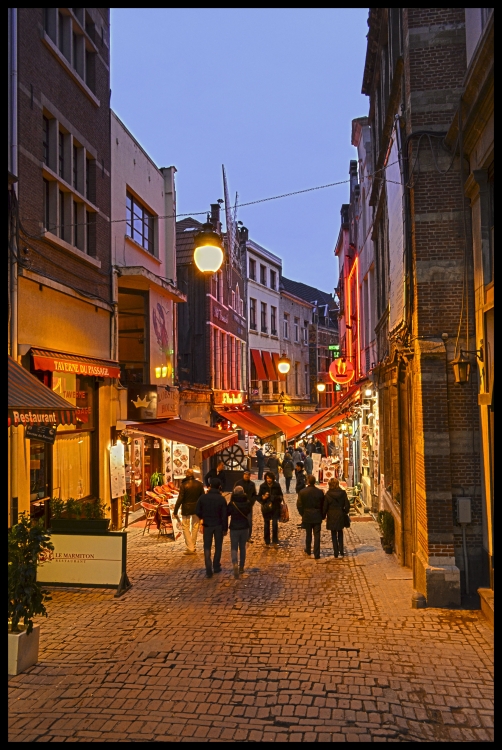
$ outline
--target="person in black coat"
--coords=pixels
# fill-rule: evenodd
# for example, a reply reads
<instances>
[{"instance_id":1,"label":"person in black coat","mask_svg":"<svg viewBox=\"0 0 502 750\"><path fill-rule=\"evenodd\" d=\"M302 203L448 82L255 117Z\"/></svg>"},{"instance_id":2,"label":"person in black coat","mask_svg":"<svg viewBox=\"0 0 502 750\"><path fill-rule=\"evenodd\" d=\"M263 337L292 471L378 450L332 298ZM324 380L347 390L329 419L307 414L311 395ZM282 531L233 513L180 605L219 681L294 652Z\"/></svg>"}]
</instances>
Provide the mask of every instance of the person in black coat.
<instances>
[{"instance_id":1,"label":"person in black coat","mask_svg":"<svg viewBox=\"0 0 502 750\"><path fill-rule=\"evenodd\" d=\"M235 482L234 489L238 486L242 486L250 504L250 509L248 517L249 525L249 535L247 541L249 543L253 543L252 537L253 521L253 508L257 498L256 486L254 481L251 478L251 474L249 470L244 471L242 480L238 480Z\"/></svg>"},{"instance_id":2,"label":"person in black coat","mask_svg":"<svg viewBox=\"0 0 502 750\"><path fill-rule=\"evenodd\" d=\"M294 469L294 465L293 461L289 452L287 452L283 460L282 465L282 469L285 481L286 489L286 493L290 493L290 487L291 481L293 474Z\"/></svg>"},{"instance_id":3,"label":"person in black coat","mask_svg":"<svg viewBox=\"0 0 502 750\"><path fill-rule=\"evenodd\" d=\"M295 473L296 481L296 487L295 487L297 494L306 487L307 478L307 474L304 469L304 463L300 461L296 463ZM301 522L297 527L302 527L303 525Z\"/></svg>"},{"instance_id":4,"label":"person in black coat","mask_svg":"<svg viewBox=\"0 0 502 750\"><path fill-rule=\"evenodd\" d=\"M196 548L197 537L200 524L200 520L195 511L198 499L204 494L204 487L203 483L194 477L194 473L192 469L187 469L185 478L181 484L178 497L174 509L174 515L177 515L180 508L182 515L182 528L186 546L187 548L185 554L195 554Z\"/></svg>"},{"instance_id":5,"label":"person in black coat","mask_svg":"<svg viewBox=\"0 0 502 750\"><path fill-rule=\"evenodd\" d=\"M344 555L343 535L343 531L345 524L345 514L349 514L350 504L346 492L340 487L338 479L330 479L328 486L328 490L325 495L323 509L327 529L331 531L334 554L335 558Z\"/></svg>"},{"instance_id":6,"label":"person in black coat","mask_svg":"<svg viewBox=\"0 0 502 750\"><path fill-rule=\"evenodd\" d=\"M280 480L279 479L279 469L282 465L280 460L275 451L268 459L266 463L268 470L274 474L276 481Z\"/></svg>"},{"instance_id":7,"label":"person in black coat","mask_svg":"<svg viewBox=\"0 0 502 750\"><path fill-rule=\"evenodd\" d=\"M301 490L298 496L297 503L297 508L302 518L302 524L306 531L305 553L311 556L312 532L314 537L314 559L320 559L320 539L321 525L323 518L323 512L324 492L315 486L316 478L312 475L307 476L307 487Z\"/></svg>"},{"instance_id":8,"label":"person in black coat","mask_svg":"<svg viewBox=\"0 0 502 750\"><path fill-rule=\"evenodd\" d=\"M249 532L249 517L252 507L242 486L237 484L230 499L227 509L228 515L230 519L230 530L231 556L233 567L234 576L237 580L240 575L244 573L244 569L246 556L246 544ZM238 550L240 559L238 565Z\"/></svg>"},{"instance_id":9,"label":"person in black coat","mask_svg":"<svg viewBox=\"0 0 502 750\"><path fill-rule=\"evenodd\" d=\"M263 451L260 447L256 453L257 464L258 472L258 480L263 480L263 473L265 466L265 456Z\"/></svg>"},{"instance_id":10,"label":"person in black coat","mask_svg":"<svg viewBox=\"0 0 502 750\"><path fill-rule=\"evenodd\" d=\"M264 540L266 545L270 545L270 525L272 522L272 544L278 544L278 523L280 516L280 511L283 499L283 494L280 485L275 479L274 473L266 472L265 476L265 480L259 489L258 496L258 500L262 507L262 512L264 523ZM267 507L270 502L271 508Z\"/></svg>"},{"instance_id":11,"label":"person in black coat","mask_svg":"<svg viewBox=\"0 0 502 750\"><path fill-rule=\"evenodd\" d=\"M219 478L213 477L210 481L210 488L208 492L200 497L196 506L196 514L203 522L203 541L206 572L206 577L210 578L215 573L221 572L221 557L223 538L228 532L228 521L227 504L220 490L221 484ZM211 550L213 539L215 546L214 557L211 563Z\"/></svg>"},{"instance_id":12,"label":"person in black coat","mask_svg":"<svg viewBox=\"0 0 502 750\"><path fill-rule=\"evenodd\" d=\"M210 487L211 479L216 478L220 479L221 484L221 488L224 492L226 485L226 476L224 463L221 461L219 461L216 467L209 470L206 474L204 478L205 483L207 487Z\"/></svg>"}]
</instances>

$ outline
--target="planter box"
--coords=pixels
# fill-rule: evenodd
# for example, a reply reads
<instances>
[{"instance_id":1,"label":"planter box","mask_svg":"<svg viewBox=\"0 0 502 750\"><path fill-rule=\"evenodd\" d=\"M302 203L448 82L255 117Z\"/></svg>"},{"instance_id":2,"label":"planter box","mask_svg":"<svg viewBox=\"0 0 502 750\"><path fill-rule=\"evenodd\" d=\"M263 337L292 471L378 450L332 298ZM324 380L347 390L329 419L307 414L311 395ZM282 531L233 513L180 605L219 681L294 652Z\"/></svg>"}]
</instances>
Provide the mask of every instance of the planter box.
<instances>
[{"instance_id":1,"label":"planter box","mask_svg":"<svg viewBox=\"0 0 502 750\"><path fill-rule=\"evenodd\" d=\"M51 519L51 530L53 533L76 534L106 534L109 526L110 519Z\"/></svg>"},{"instance_id":2,"label":"planter box","mask_svg":"<svg viewBox=\"0 0 502 750\"><path fill-rule=\"evenodd\" d=\"M34 625L32 632L28 636L25 631L17 633L8 632L8 675L16 675L24 671L38 662L39 645L40 635L40 625Z\"/></svg>"}]
</instances>

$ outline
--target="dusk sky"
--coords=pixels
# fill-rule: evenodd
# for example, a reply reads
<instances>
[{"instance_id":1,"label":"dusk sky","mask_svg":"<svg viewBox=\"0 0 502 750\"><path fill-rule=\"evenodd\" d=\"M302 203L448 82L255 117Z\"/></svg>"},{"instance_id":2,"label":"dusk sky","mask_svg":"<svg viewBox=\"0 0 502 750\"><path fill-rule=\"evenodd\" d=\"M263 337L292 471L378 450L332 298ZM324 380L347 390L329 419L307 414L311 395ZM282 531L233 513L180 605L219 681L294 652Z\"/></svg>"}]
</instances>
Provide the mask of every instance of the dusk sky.
<instances>
[{"instance_id":1,"label":"dusk sky","mask_svg":"<svg viewBox=\"0 0 502 750\"><path fill-rule=\"evenodd\" d=\"M366 47L368 9L111 9L111 106L159 167L176 165L177 205L179 214L209 211L209 204L223 197L221 164L225 165L232 205L237 191L241 203L348 179L349 160L357 157L351 142L351 120L368 113L368 98L360 94ZM283 259L283 275L332 293L339 273L333 251L340 227L340 206L348 201L348 183L342 185L239 209L237 217L249 228L249 237Z\"/></svg>"}]
</instances>

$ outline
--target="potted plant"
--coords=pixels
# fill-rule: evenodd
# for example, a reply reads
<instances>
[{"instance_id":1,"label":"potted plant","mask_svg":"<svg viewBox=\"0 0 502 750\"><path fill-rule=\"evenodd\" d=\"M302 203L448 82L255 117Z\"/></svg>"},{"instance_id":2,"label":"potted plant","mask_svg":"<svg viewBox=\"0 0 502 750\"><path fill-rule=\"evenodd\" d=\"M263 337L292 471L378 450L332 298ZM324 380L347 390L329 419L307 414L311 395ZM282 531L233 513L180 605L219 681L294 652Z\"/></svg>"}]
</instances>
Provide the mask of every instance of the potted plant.
<instances>
[{"instance_id":1,"label":"potted plant","mask_svg":"<svg viewBox=\"0 0 502 750\"><path fill-rule=\"evenodd\" d=\"M382 546L385 552L389 554L393 553L394 543L394 517L388 510L380 510L376 518L380 528Z\"/></svg>"},{"instance_id":2,"label":"potted plant","mask_svg":"<svg viewBox=\"0 0 502 750\"><path fill-rule=\"evenodd\" d=\"M13 675L20 673L38 661L40 626L33 623L33 618L37 615L48 616L44 603L51 599L49 593L41 588L41 584L36 580L37 564L44 554L54 549L49 536L39 520L32 525L27 513L22 513L19 522L8 531L8 615L9 621L8 644L8 674Z\"/></svg>"},{"instance_id":3,"label":"potted plant","mask_svg":"<svg viewBox=\"0 0 502 750\"><path fill-rule=\"evenodd\" d=\"M151 474L150 479L150 486L152 490L156 487L162 485L164 481L163 478L163 474L160 472L155 472Z\"/></svg>"},{"instance_id":4,"label":"potted plant","mask_svg":"<svg viewBox=\"0 0 502 750\"><path fill-rule=\"evenodd\" d=\"M51 522L51 530L56 533L106 533L109 527L110 519L105 517L105 512L107 508L106 504L99 499L79 500L72 498L63 501L57 498L53 498L50 502L51 512L52 517Z\"/></svg>"}]
</instances>

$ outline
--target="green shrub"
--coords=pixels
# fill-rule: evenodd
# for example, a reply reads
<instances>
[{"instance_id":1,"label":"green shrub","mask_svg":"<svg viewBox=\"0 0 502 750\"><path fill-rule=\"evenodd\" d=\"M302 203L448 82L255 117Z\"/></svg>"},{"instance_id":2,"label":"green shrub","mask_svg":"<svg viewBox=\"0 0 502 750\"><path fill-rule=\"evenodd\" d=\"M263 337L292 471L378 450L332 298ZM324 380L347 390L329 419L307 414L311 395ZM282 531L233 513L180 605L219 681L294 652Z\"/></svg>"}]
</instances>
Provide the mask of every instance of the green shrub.
<instances>
[{"instance_id":1,"label":"green shrub","mask_svg":"<svg viewBox=\"0 0 502 750\"><path fill-rule=\"evenodd\" d=\"M394 541L394 517L388 510L379 510L377 517L377 521L379 525L382 538L384 545L393 545Z\"/></svg>"}]
</instances>

